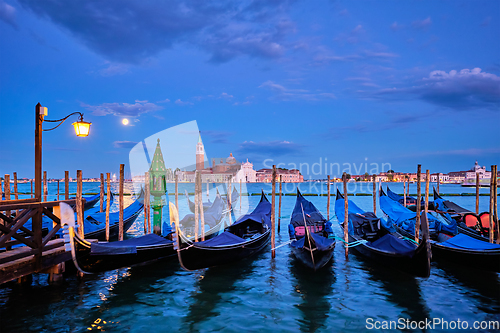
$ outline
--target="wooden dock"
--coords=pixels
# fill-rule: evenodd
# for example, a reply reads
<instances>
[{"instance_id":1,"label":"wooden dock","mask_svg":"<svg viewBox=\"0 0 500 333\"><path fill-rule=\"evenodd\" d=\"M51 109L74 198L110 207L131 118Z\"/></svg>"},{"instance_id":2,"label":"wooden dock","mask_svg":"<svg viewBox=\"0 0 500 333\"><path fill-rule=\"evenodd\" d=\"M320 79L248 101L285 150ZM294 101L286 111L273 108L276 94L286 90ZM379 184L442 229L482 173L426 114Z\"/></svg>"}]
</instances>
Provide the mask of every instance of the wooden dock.
<instances>
[{"instance_id":1,"label":"wooden dock","mask_svg":"<svg viewBox=\"0 0 500 333\"><path fill-rule=\"evenodd\" d=\"M54 212L54 207L58 207L60 202L64 202L70 205L76 205L76 200L70 200L46 202L39 202L34 197L33 199L11 200L0 201L0 284L24 277L34 273L61 273L61 264L71 259L71 253L65 251L64 240L57 237L57 233L61 228L60 219ZM49 217L54 222L51 230L42 230L42 215ZM28 228L24 225L31 220L32 227Z\"/></svg>"}]
</instances>

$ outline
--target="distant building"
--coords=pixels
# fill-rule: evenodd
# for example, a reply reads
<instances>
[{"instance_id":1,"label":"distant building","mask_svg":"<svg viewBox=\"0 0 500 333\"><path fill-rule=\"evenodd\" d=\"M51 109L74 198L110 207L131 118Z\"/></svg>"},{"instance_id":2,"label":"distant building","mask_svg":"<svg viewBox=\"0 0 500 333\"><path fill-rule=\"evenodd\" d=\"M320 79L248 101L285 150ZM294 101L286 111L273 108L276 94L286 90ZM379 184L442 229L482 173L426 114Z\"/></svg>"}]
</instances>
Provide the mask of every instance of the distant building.
<instances>
[{"instance_id":1,"label":"distant building","mask_svg":"<svg viewBox=\"0 0 500 333\"><path fill-rule=\"evenodd\" d=\"M303 182L303 175L301 175L299 170L295 169L287 170L281 169L277 169L277 177L276 181L279 181L281 175L281 182ZM256 178L257 182L272 182L272 169L261 169L256 172Z\"/></svg>"},{"instance_id":2,"label":"distant building","mask_svg":"<svg viewBox=\"0 0 500 333\"><path fill-rule=\"evenodd\" d=\"M179 181L190 182L194 182L195 178L195 171L197 171L201 173L202 182L220 183L224 183L229 181L234 182L256 182L256 172L253 168L253 164L248 161L244 163L238 162L231 152L228 158L212 158L212 166L206 167L204 166L205 154L204 147L200 136L196 148L196 170L193 171L181 171L177 173L179 177Z\"/></svg>"}]
</instances>

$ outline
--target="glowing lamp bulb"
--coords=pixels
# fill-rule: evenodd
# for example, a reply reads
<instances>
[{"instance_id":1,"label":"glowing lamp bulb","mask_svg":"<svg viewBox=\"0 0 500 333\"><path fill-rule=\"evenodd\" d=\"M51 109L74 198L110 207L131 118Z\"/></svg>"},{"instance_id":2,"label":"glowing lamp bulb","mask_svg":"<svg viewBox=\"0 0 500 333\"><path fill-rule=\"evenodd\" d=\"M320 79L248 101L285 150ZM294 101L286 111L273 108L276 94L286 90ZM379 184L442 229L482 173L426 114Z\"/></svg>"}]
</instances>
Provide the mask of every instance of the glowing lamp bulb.
<instances>
[{"instance_id":1,"label":"glowing lamp bulb","mask_svg":"<svg viewBox=\"0 0 500 333\"><path fill-rule=\"evenodd\" d=\"M89 135L90 127L91 123L90 122L78 121L79 122L75 122L72 124L74 127L76 135L80 137L86 137Z\"/></svg>"}]
</instances>

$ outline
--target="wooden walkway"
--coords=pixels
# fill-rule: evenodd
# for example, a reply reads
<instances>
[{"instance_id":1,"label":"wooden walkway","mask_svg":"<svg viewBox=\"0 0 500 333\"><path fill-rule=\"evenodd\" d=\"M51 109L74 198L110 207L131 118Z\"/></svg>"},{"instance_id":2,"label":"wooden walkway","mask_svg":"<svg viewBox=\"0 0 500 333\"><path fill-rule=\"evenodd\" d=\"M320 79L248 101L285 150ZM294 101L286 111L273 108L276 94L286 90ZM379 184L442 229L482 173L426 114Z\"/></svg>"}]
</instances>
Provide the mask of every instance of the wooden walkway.
<instances>
[{"instance_id":1,"label":"wooden walkway","mask_svg":"<svg viewBox=\"0 0 500 333\"><path fill-rule=\"evenodd\" d=\"M0 284L35 273L44 272L50 272L51 268L61 263L71 260L71 252L65 252L64 239L56 238L57 233L61 228L60 219L54 212L54 207L59 206L59 202L65 202L71 205L75 205L77 200L72 200L45 202L38 202L34 199L24 199L22 200L8 200L0 201ZM48 217L54 222L51 230L42 230L42 214ZM31 227L24 225L31 220Z\"/></svg>"}]
</instances>

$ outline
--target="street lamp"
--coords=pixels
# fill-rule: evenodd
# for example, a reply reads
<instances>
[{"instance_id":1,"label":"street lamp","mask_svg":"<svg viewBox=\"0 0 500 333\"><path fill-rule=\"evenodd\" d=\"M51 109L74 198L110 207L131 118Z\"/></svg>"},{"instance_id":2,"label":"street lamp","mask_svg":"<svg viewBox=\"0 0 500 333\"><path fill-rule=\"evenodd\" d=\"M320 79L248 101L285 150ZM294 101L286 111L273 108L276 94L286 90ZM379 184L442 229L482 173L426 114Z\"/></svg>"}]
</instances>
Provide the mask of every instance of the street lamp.
<instances>
[{"instance_id":1,"label":"street lamp","mask_svg":"<svg viewBox=\"0 0 500 333\"><path fill-rule=\"evenodd\" d=\"M42 107L40 103L37 103L35 110L35 185L35 197L40 203L42 195L41 187L42 177L42 131L50 131L55 129L71 116L77 114L80 116L78 121L73 123L76 135L81 137L85 137L89 135L90 127L91 123L83 121L83 114L80 112L74 112L61 119L53 120L44 119L44 117L48 115L48 110L46 107ZM42 126L43 122L59 123L55 127L48 129L43 129Z\"/></svg>"}]
</instances>

